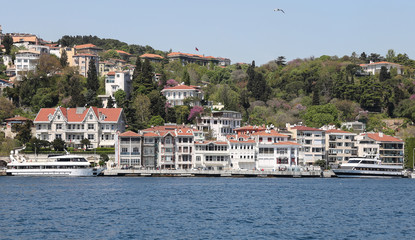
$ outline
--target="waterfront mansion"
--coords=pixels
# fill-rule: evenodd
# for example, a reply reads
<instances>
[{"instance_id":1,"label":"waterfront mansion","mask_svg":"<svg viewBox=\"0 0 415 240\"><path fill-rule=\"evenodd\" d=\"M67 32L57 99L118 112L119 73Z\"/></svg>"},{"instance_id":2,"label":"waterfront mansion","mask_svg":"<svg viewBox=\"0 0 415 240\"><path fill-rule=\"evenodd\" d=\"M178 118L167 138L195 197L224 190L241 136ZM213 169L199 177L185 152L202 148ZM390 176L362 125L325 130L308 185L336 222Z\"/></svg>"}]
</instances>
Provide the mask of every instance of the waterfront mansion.
<instances>
[{"instance_id":1,"label":"waterfront mansion","mask_svg":"<svg viewBox=\"0 0 415 240\"><path fill-rule=\"evenodd\" d=\"M70 108L59 107L55 108L42 108L37 115L33 123L34 123L36 134L36 138L43 140L52 141L58 138L64 140L68 147L82 148L81 139L88 139L91 144L89 147L97 148L98 147L114 147L115 143L115 136L118 131L123 132L125 129L125 123L122 108L110 108L84 107Z\"/></svg>"}]
</instances>

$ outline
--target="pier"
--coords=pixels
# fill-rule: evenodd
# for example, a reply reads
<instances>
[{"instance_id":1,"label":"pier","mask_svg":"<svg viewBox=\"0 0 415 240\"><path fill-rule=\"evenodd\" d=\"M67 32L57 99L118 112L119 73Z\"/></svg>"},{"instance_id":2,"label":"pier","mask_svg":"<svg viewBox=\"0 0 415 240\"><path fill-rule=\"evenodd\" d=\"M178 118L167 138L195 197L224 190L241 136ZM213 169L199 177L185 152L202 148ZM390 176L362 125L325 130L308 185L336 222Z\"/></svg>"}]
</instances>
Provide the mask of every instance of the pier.
<instances>
[{"instance_id":1,"label":"pier","mask_svg":"<svg viewBox=\"0 0 415 240\"><path fill-rule=\"evenodd\" d=\"M163 170L154 170L132 169L107 169L102 172L102 176L115 176L138 177L264 177L268 178L277 177L291 177L302 178L321 177L321 170L295 171L290 170L282 171L265 171L249 170L245 171L229 170Z\"/></svg>"}]
</instances>

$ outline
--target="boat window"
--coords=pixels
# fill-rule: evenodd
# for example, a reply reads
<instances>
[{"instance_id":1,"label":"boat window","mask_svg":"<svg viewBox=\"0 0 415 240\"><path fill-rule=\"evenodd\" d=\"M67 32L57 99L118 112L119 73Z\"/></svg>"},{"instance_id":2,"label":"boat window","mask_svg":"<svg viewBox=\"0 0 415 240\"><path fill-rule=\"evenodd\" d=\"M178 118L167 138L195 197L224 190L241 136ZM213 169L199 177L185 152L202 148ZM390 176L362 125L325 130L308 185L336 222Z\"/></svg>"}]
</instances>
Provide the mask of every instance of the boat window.
<instances>
[{"instance_id":1,"label":"boat window","mask_svg":"<svg viewBox=\"0 0 415 240\"><path fill-rule=\"evenodd\" d=\"M372 161L365 161L365 160L360 163L365 164L374 164L374 162Z\"/></svg>"},{"instance_id":2,"label":"boat window","mask_svg":"<svg viewBox=\"0 0 415 240\"><path fill-rule=\"evenodd\" d=\"M361 161L359 160L349 160L349 163L359 163Z\"/></svg>"}]
</instances>

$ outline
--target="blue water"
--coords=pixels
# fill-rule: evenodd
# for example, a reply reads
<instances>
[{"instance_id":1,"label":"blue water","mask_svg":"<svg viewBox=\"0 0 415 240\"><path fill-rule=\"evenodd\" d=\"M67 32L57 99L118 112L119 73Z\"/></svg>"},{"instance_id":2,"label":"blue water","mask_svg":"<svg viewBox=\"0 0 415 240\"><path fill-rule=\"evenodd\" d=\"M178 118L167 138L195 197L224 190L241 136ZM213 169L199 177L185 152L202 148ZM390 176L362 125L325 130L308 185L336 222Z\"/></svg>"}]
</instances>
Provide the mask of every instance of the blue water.
<instances>
[{"instance_id":1,"label":"blue water","mask_svg":"<svg viewBox=\"0 0 415 240\"><path fill-rule=\"evenodd\" d=\"M415 206L415 179L324 179L202 178L112 178L16 177L0 177L0 239L415 239Z\"/></svg>"}]
</instances>

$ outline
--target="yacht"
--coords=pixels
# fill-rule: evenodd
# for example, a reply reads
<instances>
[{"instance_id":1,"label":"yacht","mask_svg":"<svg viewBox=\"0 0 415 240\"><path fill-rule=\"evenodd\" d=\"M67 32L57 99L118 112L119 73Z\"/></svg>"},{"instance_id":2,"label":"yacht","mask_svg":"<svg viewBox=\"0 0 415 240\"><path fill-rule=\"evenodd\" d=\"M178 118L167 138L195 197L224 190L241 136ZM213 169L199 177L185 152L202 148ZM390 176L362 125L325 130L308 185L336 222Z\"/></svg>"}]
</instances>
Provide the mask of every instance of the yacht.
<instances>
[{"instance_id":1,"label":"yacht","mask_svg":"<svg viewBox=\"0 0 415 240\"><path fill-rule=\"evenodd\" d=\"M7 169L6 171L7 175L24 176L95 176L99 175L102 169L98 168L91 167L91 164L82 156L69 154L65 155L53 155L49 156L47 161L27 161L23 156L14 155L11 152L10 158L11 162L7 164Z\"/></svg>"},{"instance_id":2,"label":"yacht","mask_svg":"<svg viewBox=\"0 0 415 240\"><path fill-rule=\"evenodd\" d=\"M380 160L376 159L366 158L351 158L348 162L343 164L337 169L333 169L333 171L337 177L365 177L388 178L399 178L404 176L403 171L403 165L383 165Z\"/></svg>"}]
</instances>

